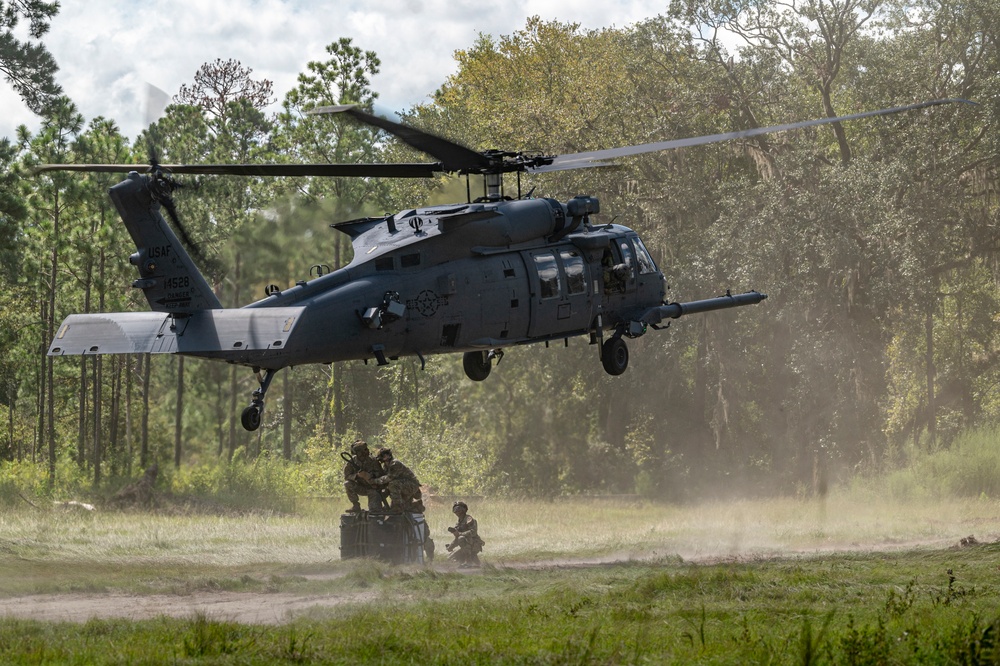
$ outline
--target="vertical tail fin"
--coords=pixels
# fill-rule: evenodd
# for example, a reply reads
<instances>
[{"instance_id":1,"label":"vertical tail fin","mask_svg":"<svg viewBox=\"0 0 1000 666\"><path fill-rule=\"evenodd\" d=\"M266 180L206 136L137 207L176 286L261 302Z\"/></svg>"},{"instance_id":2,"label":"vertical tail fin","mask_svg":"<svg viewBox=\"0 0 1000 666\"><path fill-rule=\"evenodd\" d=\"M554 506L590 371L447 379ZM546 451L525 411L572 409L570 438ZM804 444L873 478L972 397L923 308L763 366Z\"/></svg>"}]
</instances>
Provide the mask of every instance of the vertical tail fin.
<instances>
[{"instance_id":1,"label":"vertical tail fin","mask_svg":"<svg viewBox=\"0 0 1000 666\"><path fill-rule=\"evenodd\" d=\"M126 180L112 187L108 193L138 249L128 260L137 267L140 277L132 286L143 290L152 311L180 314L190 314L197 311L222 308L221 304L209 285L160 213L160 206L149 190L149 177L131 171Z\"/></svg>"}]
</instances>

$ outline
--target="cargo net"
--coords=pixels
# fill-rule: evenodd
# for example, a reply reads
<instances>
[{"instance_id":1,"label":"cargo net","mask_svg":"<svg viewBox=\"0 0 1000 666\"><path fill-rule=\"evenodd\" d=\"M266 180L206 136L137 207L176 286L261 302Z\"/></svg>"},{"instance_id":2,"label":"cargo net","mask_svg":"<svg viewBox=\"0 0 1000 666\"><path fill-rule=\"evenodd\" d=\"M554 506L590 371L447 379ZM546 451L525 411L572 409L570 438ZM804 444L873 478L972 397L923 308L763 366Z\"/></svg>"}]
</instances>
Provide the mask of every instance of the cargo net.
<instances>
[{"instance_id":1,"label":"cargo net","mask_svg":"<svg viewBox=\"0 0 1000 666\"><path fill-rule=\"evenodd\" d=\"M433 560L434 544L429 533L429 527L422 513L376 513L363 511L346 513L341 516L341 559L347 559L369 557L393 564L420 564L429 563Z\"/></svg>"}]
</instances>

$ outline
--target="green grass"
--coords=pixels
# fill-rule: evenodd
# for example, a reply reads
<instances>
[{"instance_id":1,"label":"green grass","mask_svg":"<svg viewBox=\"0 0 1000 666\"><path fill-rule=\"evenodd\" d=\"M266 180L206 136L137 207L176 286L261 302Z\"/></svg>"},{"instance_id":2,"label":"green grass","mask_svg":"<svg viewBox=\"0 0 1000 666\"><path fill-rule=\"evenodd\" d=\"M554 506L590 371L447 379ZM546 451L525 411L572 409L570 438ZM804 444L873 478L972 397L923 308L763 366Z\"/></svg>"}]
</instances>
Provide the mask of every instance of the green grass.
<instances>
[{"instance_id":1,"label":"green grass","mask_svg":"<svg viewBox=\"0 0 1000 666\"><path fill-rule=\"evenodd\" d=\"M379 597L374 601L316 610L283 626L242 625L214 620L201 613L178 619L159 618L137 622L94 620L81 624L47 623L9 619L0 621L0 659L6 663L515 663L543 664L584 663L989 663L997 662L998 617L996 571L1000 545L984 545L958 550L800 557L787 560L700 565L670 560L579 568L516 569L490 566L477 575L427 570L384 569L376 576L345 577L348 583L374 585Z\"/></svg>"},{"instance_id":2,"label":"green grass","mask_svg":"<svg viewBox=\"0 0 1000 666\"><path fill-rule=\"evenodd\" d=\"M229 592L258 593L263 606L274 593L346 599L336 606L317 605L282 625L246 625L193 611L187 616L136 621L92 619L81 624L0 618L0 663L102 664L143 663L385 663L648 664L668 663L875 664L908 663L949 664L1000 663L999 503L982 498L899 504L855 492L818 501L776 500L684 506L595 500L474 502L471 509L487 542L483 570L469 574L449 567L393 567L376 562L338 559L340 502L314 504L291 516L268 513L222 516L50 511L27 507L0 511L0 600L32 594L63 593L196 595ZM444 502L427 512L440 547L452 518ZM974 533L981 544L959 549L959 538Z\"/></svg>"}]
</instances>

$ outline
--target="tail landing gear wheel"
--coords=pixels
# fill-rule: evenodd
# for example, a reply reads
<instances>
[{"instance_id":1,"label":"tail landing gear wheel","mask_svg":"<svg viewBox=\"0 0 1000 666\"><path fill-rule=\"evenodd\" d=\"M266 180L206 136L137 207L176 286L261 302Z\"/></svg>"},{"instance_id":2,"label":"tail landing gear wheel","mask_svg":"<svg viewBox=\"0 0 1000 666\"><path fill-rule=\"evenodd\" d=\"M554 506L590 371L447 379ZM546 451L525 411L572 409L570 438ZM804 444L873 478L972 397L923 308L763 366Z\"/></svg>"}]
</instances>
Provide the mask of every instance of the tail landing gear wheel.
<instances>
[{"instance_id":1,"label":"tail landing gear wheel","mask_svg":"<svg viewBox=\"0 0 1000 666\"><path fill-rule=\"evenodd\" d=\"M492 368L492 362L487 352L478 352L466 352L463 356L463 365L465 372L470 379L474 381L484 381L489 375Z\"/></svg>"},{"instance_id":2,"label":"tail landing gear wheel","mask_svg":"<svg viewBox=\"0 0 1000 666\"><path fill-rule=\"evenodd\" d=\"M261 421L261 409L255 405L250 405L243 410L241 417L241 421L244 428L248 431L254 431L259 428Z\"/></svg>"},{"instance_id":3,"label":"tail landing gear wheel","mask_svg":"<svg viewBox=\"0 0 1000 666\"><path fill-rule=\"evenodd\" d=\"M603 366L607 373L614 376L621 375L627 369L629 360L629 354L627 346L625 342L622 338L616 337L608 340L603 344L601 358Z\"/></svg>"},{"instance_id":4,"label":"tail landing gear wheel","mask_svg":"<svg viewBox=\"0 0 1000 666\"><path fill-rule=\"evenodd\" d=\"M241 422L244 428L248 431L255 431L260 427L262 414L265 402L265 396L268 388L276 372L276 369L267 369L262 377L259 368L253 368L260 385L258 389L254 390L252 395L251 404L242 411L241 418Z\"/></svg>"}]
</instances>

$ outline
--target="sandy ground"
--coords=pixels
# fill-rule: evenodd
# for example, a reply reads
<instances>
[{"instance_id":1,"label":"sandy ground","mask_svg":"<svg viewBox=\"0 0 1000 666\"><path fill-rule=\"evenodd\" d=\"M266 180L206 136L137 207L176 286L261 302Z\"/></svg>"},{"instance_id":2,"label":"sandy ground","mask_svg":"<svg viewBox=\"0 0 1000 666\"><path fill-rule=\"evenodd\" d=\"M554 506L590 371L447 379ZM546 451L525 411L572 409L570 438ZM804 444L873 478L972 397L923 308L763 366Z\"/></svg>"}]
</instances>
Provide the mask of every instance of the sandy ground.
<instances>
[{"instance_id":1,"label":"sandy ground","mask_svg":"<svg viewBox=\"0 0 1000 666\"><path fill-rule=\"evenodd\" d=\"M50 621L85 622L93 618L119 618L138 620L162 616L185 617L190 618L200 614L211 620L253 624L279 624L287 622L310 609L335 606L350 601L363 601L373 596L370 592L349 596L322 595L308 596L277 593L206 592L187 595L155 595L141 596L121 594L60 594L17 597L0 600L0 614L9 617Z\"/></svg>"},{"instance_id":2,"label":"sandy ground","mask_svg":"<svg viewBox=\"0 0 1000 666\"><path fill-rule=\"evenodd\" d=\"M346 594L307 594L255 592L205 591L183 594L163 594L141 595L118 593L70 593L30 595L0 599L0 616L47 621L84 622L94 618L104 619L119 618L133 620L150 619L161 616L188 618L202 615L211 620L251 624L284 624L312 610L333 607L347 603L364 603L376 599L378 593L369 590ZM435 567L439 570L475 575L479 570L466 569L459 570L452 566ZM332 575L306 575L305 578L324 579ZM580 561L577 566L588 565ZM546 566L543 562L533 566ZM600 564L596 560L589 565Z\"/></svg>"},{"instance_id":3,"label":"sandy ground","mask_svg":"<svg viewBox=\"0 0 1000 666\"><path fill-rule=\"evenodd\" d=\"M48 621L85 622L93 618L141 620L164 616L190 619L200 614L211 620L251 624L284 624L314 609L324 609L347 603L361 603L376 599L377 593L367 590L349 594L308 595L287 593L204 591L187 594L165 595L132 595L117 593L86 593L42 594L0 599L0 616ZM957 544L934 541L898 543L888 546L862 546L858 544L798 552L750 552L739 555L684 557L685 561L712 564L724 561L757 561L836 552L860 552L957 547ZM631 556L622 554L596 558L547 560L512 564L489 562L497 568L532 569L605 566L619 562L636 561ZM476 575L478 570L456 570L453 564L434 567L441 571L460 571L464 574Z\"/></svg>"}]
</instances>

